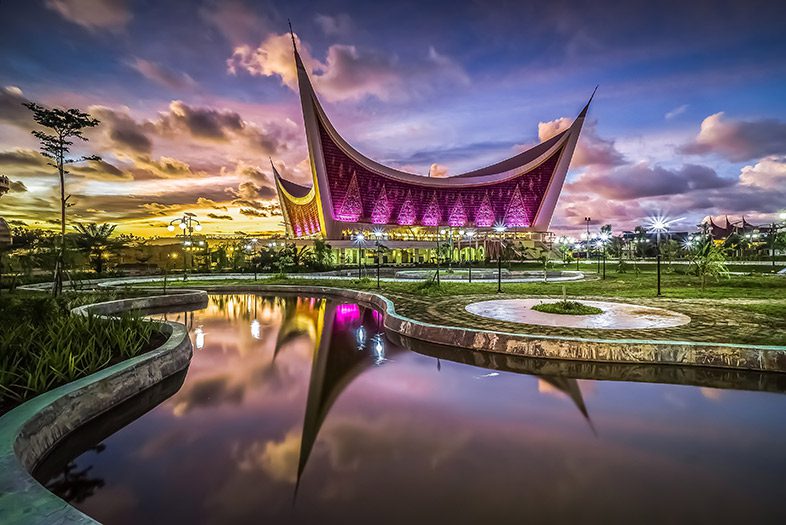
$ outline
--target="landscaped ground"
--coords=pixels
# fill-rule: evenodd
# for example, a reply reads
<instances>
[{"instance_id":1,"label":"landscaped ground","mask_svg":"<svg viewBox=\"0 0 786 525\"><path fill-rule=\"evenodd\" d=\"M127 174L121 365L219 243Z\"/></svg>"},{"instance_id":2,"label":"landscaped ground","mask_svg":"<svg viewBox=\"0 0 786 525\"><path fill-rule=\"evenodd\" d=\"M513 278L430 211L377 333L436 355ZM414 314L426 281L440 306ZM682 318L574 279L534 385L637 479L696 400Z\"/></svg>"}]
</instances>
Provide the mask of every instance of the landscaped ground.
<instances>
[{"instance_id":1,"label":"landscaped ground","mask_svg":"<svg viewBox=\"0 0 786 525\"><path fill-rule=\"evenodd\" d=\"M85 376L118 362L160 345L165 338L137 314L127 314L110 320L92 316L78 316L70 314L70 309L80 305L119 298L128 294L120 291L80 294L66 294L56 300L44 293L18 291L0 296L0 414L29 398Z\"/></svg>"},{"instance_id":2,"label":"landscaped ground","mask_svg":"<svg viewBox=\"0 0 786 525\"><path fill-rule=\"evenodd\" d=\"M467 304L496 297L496 283L444 283L440 286L424 286L422 282L383 282L380 292L395 302L397 311L406 316L427 322L453 326L538 334L607 338L622 338L661 339L746 344L786 345L786 278L771 275L735 276L710 283L702 292L698 277L677 273L662 273L662 298L655 298L655 274L650 272L618 274L607 269L607 279L560 283L503 283L503 298L537 296L561 297L563 284L570 299L616 300L669 309L691 316L691 324L673 328L653 330L600 330L572 329L526 325L482 318L464 311ZM260 279L259 284L295 284L375 290L376 283L372 280L355 281L299 279L292 275L286 279ZM185 286L248 285L254 282L246 280L204 281L189 280ZM180 280L175 286L184 285Z\"/></svg>"}]
</instances>

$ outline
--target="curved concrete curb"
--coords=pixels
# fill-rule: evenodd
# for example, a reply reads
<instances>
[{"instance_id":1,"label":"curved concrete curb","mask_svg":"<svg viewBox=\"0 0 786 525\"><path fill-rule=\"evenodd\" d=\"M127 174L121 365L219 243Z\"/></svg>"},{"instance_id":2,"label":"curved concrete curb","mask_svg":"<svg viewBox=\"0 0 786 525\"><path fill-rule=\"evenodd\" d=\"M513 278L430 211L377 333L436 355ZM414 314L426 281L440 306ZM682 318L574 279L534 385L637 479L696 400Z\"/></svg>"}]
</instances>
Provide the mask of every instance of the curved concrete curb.
<instances>
[{"instance_id":1,"label":"curved concrete curb","mask_svg":"<svg viewBox=\"0 0 786 525\"><path fill-rule=\"evenodd\" d=\"M711 343L683 341L567 337L491 331L431 324L406 317L396 312L394 304L390 299L376 293L329 287L301 285L237 285L233 286L199 286L212 292L266 292L332 295L372 305L383 311L385 328L403 336L431 343L482 351L538 358L625 364L657 364L706 367L773 372L786 372L786 346L775 346Z\"/></svg>"},{"instance_id":2,"label":"curved concrete curb","mask_svg":"<svg viewBox=\"0 0 786 525\"><path fill-rule=\"evenodd\" d=\"M30 473L41 459L63 438L88 421L144 390L187 367L191 359L192 349L186 328L179 323L159 322L168 338L160 347L38 396L0 417L0 524L96 523L92 519L63 501L34 480ZM111 301L84 306L72 310L75 315L96 314L106 316L120 312L168 306L181 306L207 303L207 294L203 291L188 291L178 294Z\"/></svg>"}]
</instances>

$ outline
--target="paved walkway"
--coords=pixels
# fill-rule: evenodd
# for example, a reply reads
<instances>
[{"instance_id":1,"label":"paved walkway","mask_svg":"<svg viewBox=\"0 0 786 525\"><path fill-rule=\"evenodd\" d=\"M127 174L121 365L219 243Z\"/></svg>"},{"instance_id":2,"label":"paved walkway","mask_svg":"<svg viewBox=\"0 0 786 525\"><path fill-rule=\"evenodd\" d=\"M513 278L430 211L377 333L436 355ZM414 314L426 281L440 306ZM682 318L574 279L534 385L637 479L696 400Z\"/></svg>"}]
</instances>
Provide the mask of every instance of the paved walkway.
<instances>
[{"instance_id":1,"label":"paved walkway","mask_svg":"<svg viewBox=\"0 0 786 525\"><path fill-rule=\"evenodd\" d=\"M556 303L561 299L532 298L530 299L514 299L494 300L471 303L465 307L466 311L479 316L499 320L520 323L556 327L611 330L656 329L683 325L690 322L690 317L668 310L627 303L619 303L604 301L582 301L582 304L602 309L603 313L586 315L570 315L541 312L531 308L539 303Z\"/></svg>"}]
</instances>

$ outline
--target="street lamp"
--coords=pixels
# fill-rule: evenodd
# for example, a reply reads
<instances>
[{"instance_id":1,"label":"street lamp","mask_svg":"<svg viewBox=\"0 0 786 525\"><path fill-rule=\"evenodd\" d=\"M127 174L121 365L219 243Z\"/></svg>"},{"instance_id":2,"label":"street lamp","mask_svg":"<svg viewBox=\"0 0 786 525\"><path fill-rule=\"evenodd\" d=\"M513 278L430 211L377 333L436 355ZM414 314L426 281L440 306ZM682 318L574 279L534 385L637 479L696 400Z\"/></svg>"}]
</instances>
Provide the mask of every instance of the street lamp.
<instances>
[{"instance_id":1,"label":"street lamp","mask_svg":"<svg viewBox=\"0 0 786 525\"><path fill-rule=\"evenodd\" d=\"M498 288L497 293L502 293L501 284L502 258L503 250L503 240L502 242L503 235L507 228L504 224L496 224L494 230L499 234L499 242L498 265Z\"/></svg>"},{"instance_id":2,"label":"street lamp","mask_svg":"<svg viewBox=\"0 0 786 525\"><path fill-rule=\"evenodd\" d=\"M365 237L363 233L359 232L355 235L355 242L358 247L358 280L362 280L362 269L361 264L363 249L363 245L365 242Z\"/></svg>"},{"instance_id":3,"label":"street lamp","mask_svg":"<svg viewBox=\"0 0 786 525\"><path fill-rule=\"evenodd\" d=\"M648 233L656 233L657 264L657 296L661 296L661 260L660 237L661 233L664 233L668 231L668 227L671 221L669 221L664 217L658 216L650 219Z\"/></svg>"},{"instance_id":4,"label":"street lamp","mask_svg":"<svg viewBox=\"0 0 786 525\"><path fill-rule=\"evenodd\" d=\"M606 232L602 232L600 235L600 241L602 249L603 260L602 273L602 279L606 279L606 245L610 238L610 234Z\"/></svg>"},{"instance_id":5,"label":"street lamp","mask_svg":"<svg viewBox=\"0 0 786 525\"><path fill-rule=\"evenodd\" d=\"M252 256L252 262L254 274L254 280L257 281L258 275L258 250L259 240L253 237L246 246L246 250L251 252Z\"/></svg>"},{"instance_id":6,"label":"street lamp","mask_svg":"<svg viewBox=\"0 0 786 525\"><path fill-rule=\"evenodd\" d=\"M468 264L468 282L471 283L472 281L472 261L473 257L472 246L471 242L476 233L473 229L465 232L465 235L469 242L469 257L467 258Z\"/></svg>"},{"instance_id":7,"label":"street lamp","mask_svg":"<svg viewBox=\"0 0 786 525\"><path fill-rule=\"evenodd\" d=\"M584 219L584 220L586 224L586 238L585 236L586 244L585 243L586 250L586 260L589 261L589 253L590 227L591 217L587 216Z\"/></svg>"},{"instance_id":8,"label":"street lamp","mask_svg":"<svg viewBox=\"0 0 786 525\"><path fill-rule=\"evenodd\" d=\"M380 240L385 234L382 229L375 229L373 233L375 238L376 250L376 274L377 282L376 286L378 290L380 287L380 261L381 257L380 250Z\"/></svg>"},{"instance_id":9,"label":"street lamp","mask_svg":"<svg viewBox=\"0 0 786 525\"><path fill-rule=\"evenodd\" d=\"M202 224L196 219L196 215L187 211L181 218L172 219L166 228L171 232L175 231L175 225L176 223L183 234L183 280L187 280L187 262L186 249L193 244L193 232L196 231L198 232L202 230Z\"/></svg>"},{"instance_id":10,"label":"street lamp","mask_svg":"<svg viewBox=\"0 0 786 525\"><path fill-rule=\"evenodd\" d=\"M770 237L772 266L774 272L776 267L775 252L775 243L779 232L781 227L786 227L786 212L780 212L779 217L782 223L778 225L775 221L771 225Z\"/></svg>"}]
</instances>

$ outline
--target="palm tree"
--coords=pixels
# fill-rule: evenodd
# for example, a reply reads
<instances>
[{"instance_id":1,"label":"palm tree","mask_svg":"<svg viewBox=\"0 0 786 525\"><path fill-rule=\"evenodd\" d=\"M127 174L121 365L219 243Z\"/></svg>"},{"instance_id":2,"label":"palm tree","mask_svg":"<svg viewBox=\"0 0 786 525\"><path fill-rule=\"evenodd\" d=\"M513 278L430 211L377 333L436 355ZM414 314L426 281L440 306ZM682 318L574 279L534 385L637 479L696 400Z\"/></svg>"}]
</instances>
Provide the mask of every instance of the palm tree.
<instances>
[{"instance_id":1,"label":"palm tree","mask_svg":"<svg viewBox=\"0 0 786 525\"><path fill-rule=\"evenodd\" d=\"M726 258L722 251L720 251L711 239L705 245L698 249L691 262L694 271L701 280L701 286L702 292L705 288L707 277L717 278L723 276L728 276L729 272L726 266Z\"/></svg>"},{"instance_id":2,"label":"palm tree","mask_svg":"<svg viewBox=\"0 0 786 525\"><path fill-rule=\"evenodd\" d=\"M109 238L117 226L105 223L101 224L90 223L88 224L77 223L75 228L79 233L75 240L77 247L81 250L88 254L91 267L95 270L98 275L102 275L105 253L113 246Z\"/></svg>"}]
</instances>

